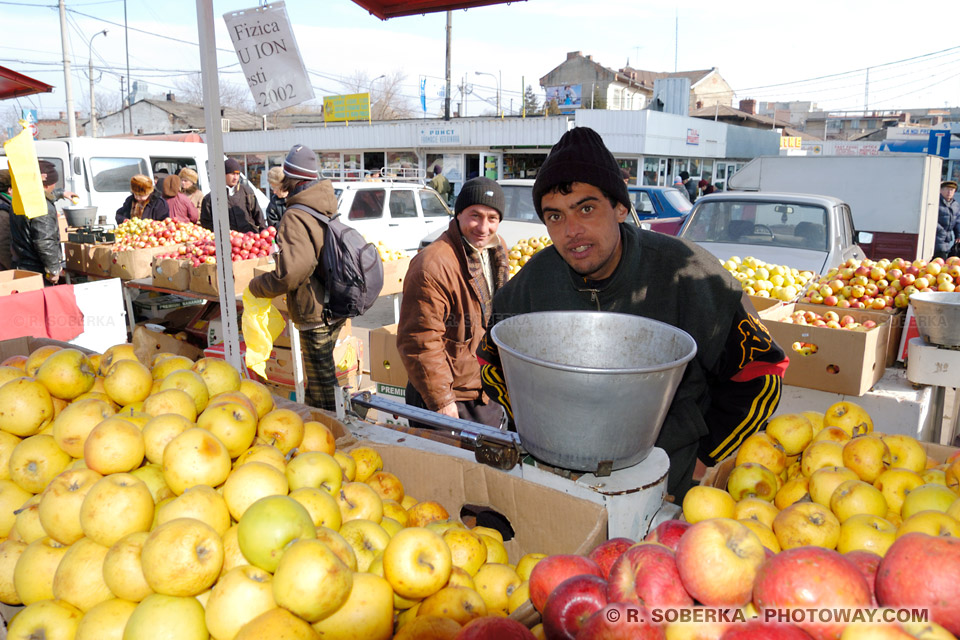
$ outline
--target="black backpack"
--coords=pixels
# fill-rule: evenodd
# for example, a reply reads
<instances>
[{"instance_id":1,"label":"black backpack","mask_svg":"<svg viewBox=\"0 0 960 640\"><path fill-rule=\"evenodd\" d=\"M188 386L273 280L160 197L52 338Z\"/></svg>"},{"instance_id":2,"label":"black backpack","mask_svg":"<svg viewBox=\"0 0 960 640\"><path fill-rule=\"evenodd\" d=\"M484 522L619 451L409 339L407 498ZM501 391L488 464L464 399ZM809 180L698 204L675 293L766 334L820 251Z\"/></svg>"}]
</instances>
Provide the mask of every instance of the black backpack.
<instances>
[{"instance_id":1,"label":"black backpack","mask_svg":"<svg viewBox=\"0 0 960 640\"><path fill-rule=\"evenodd\" d=\"M297 204L289 206L309 213L325 226L326 232L318 267L325 285L324 314L328 321L356 317L370 309L379 295L384 283L383 265L376 246L366 241L357 230L343 223L339 218L339 214L329 217L306 206Z\"/></svg>"}]
</instances>

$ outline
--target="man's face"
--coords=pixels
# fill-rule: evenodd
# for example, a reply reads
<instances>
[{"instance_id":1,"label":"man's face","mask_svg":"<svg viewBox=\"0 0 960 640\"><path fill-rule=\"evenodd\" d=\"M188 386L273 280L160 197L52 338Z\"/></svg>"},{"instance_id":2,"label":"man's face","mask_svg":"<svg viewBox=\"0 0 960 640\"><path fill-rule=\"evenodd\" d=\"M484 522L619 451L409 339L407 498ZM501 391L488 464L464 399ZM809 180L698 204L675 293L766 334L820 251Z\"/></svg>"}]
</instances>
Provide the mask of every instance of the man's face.
<instances>
[{"instance_id":1,"label":"man's face","mask_svg":"<svg viewBox=\"0 0 960 640\"><path fill-rule=\"evenodd\" d=\"M601 280L613 274L622 254L619 225L628 216L628 211L621 202L613 206L601 190L591 184L574 182L570 193L565 195L555 191L549 192L542 197L541 206L548 233L561 257L580 275L591 280Z\"/></svg>"},{"instance_id":2,"label":"man's face","mask_svg":"<svg viewBox=\"0 0 960 640\"><path fill-rule=\"evenodd\" d=\"M497 233L501 215L494 208L484 205L472 205L461 211L457 218L461 234L475 247L480 248L485 247Z\"/></svg>"},{"instance_id":3,"label":"man's face","mask_svg":"<svg viewBox=\"0 0 960 640\"><path fill-rule=\"evenodd\" d=\"M949 201L953 199L957 189L950 186L946 186L941 188L941 194L945 200Z\"/></svg>"},{"instance_id":4,"label":"man's face","mask_svg":"<svg viewBox=\"0 0 960 640\"><path fill-rule=\"evenodd\" d=\"M227 173L225 176L226 185L230 188L235 187L238 183L240 179L240 172L235 172L233 173Z\"/></svg>"}]
</instances>

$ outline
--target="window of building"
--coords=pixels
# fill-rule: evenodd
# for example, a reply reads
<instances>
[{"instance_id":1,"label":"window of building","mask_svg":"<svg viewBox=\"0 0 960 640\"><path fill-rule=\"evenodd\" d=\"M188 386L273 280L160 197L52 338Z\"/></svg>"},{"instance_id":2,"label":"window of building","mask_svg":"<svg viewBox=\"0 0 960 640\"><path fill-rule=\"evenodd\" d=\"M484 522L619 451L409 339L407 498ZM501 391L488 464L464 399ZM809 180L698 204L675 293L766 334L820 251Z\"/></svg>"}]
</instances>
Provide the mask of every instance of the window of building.
<instances>
[{"instance_id":1,"label":"window of building","mask_svg":"<svg viewBox=\"0 0 960 640\"><path fill-rule=\"evenodd\" d=\"M616 159L621 169L626 169L630 174L629 184L637 184L638 168L638 159Z\"/></svg>"},{"instance_id":2,"label":"window of building","mask_svg":"<svg viewBox=\"0 0 960 640\"><path fill-rule=\"evenodd\" d=\"M657 181L659 164L659 158L653 157L645 157L643 163L643 168L642 185L657 185Z\"/></svg>"}]
</instances>

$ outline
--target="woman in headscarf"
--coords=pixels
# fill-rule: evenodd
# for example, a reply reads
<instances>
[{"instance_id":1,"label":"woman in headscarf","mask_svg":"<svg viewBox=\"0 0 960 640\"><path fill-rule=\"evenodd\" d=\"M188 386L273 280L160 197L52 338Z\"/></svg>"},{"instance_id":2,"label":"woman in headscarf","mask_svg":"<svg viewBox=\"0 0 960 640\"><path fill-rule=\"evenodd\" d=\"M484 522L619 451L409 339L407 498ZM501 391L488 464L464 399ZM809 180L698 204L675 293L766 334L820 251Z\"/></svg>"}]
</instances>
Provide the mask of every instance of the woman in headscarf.
<instances>
[{"instance_id":1,"label":"woman in headscarf","mask_svg":"<svg viewBox=\"0 0 960 640\"><path fill-rule=\"evenodd\" d=\"M199 216L199 212L187 195L181 191L181 179L176 175L170 175L163 179L162 186L162 193L169 210L169 217L175 221L196 223Z\"/></svg>"},{"instance_id":2,"label":"woman in headscarf","mask_svg":"<svg viewBox=\"0 0 960 640\"><path fill-rule=\"evenodd\" d=\"M169 210L166 202L155 188L152 179L145 175L136 175L131 178L130 186L131 194L116 213L116 221L119 226L124 220L135 218L142 218L158 220L165 220L169 215Z\"/></svg>"},{"instance_id":3,"label":"woman in headscarf","mask_svg":"<svg viewBox=\"0 0 960 640\"><path fill-rule=\"evenodd\" d=\"M181 184L181 191L187 195L198 211L200 210L203 194L199 188L198 183L198 175L195 170L184 167L178 174Z\"/></svg>"}]
</instances>

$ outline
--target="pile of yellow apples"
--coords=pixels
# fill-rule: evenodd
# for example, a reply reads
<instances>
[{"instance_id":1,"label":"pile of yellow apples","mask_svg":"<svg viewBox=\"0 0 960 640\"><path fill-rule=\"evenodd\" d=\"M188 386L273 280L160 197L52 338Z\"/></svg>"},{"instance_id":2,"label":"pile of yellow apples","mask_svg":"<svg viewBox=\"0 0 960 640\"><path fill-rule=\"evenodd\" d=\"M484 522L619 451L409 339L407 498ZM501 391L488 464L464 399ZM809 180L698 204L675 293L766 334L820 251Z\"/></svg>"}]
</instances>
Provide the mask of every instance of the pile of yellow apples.
<instances>
[{"instance_id":1,"label":"pile of yellow apples","mask_svg":"<svg viewBox=\"0 0 960 640\"><path fill-rule=\"evenodd\" d=\"M815 276L812 271L802 271L783 265L777 265L769 264L750 256L742 259L736 255L722 262L725 269L731 273L741 284L744 291L750 295L770 298L783 301L791 301L797 298Z\"/></svg>"},{"instance_id":2,"label":"pile of yellow apples","mask_svg":"<svg viewBox=\"0 0 960 640\"><path fill-rule=\"evenodd\" d=\"M375 245L382 262L392 262L401 260L405 258L409 257L406 252L399 250L392 249L382 241L377 241Z\"/></svg>"},{"instance_id":3,"label":"pile of yellow apples","mask_svg":"<svg viewBox=\"0 0 960 640\"><path fill-rule=\"evenodd\" d=\"M14 356L0 364L0 603L23 606L9 623L7 638L97 640L357 639L482 637L466 631L505 617L527 600L527 577L543 554L528 554L512 566L498 530L482 527L468 528L434 501L419 501L407 494L399 477L385 470L378 450L349 441L349 450L338 450L332 430L290 408L278 408L266 386L244 378L224 360L158 354L147 366L128 343L92 355L55 345L42 346L27 356Z\"/></svg>"},{"instance_id":4,"label":"pile of yellow apples","mask_svg":"<svg viewBox=\"0 0 960 640\"><path fill-rule=\"evenodd\" d=\"M527 239L522 239L509 250L508 255L508 260L509 268L508 279L513 277L529 260L531 257L543 249L553 244L549 236L545 235L538 238L534 237Z\"/></svg>"},{"instance_id":5,"label":"pile of yellow apples","mask_svg":"<svg viewBox=\"0 0 960 640\"><path fill-rule=\"evenodd\" d=\"M896 539L912 532L960 538L960 450L945 460L931 459L918 441L908 435L876 433L870 415L854 402L845 401L834 404L823 414L814 411L776 416L764 430L746 438L738 450L735 464L727 479L726 488L695 486L682 501L685 520L694 522L713 517L734 518L749 527L772 553L812 544L845 553L857 550L868 551L883 557Z\"/></svg>"}]
</instances>

